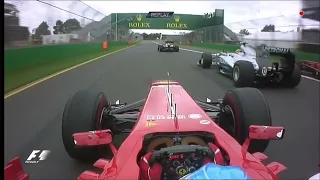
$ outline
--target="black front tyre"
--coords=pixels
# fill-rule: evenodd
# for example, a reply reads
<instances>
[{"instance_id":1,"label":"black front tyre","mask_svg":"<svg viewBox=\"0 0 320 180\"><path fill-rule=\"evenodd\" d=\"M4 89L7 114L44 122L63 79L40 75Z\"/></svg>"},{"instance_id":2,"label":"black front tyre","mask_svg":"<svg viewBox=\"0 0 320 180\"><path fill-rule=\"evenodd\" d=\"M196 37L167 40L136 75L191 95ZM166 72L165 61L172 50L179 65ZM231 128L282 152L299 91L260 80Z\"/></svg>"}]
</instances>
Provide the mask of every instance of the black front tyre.
<instances>
[{"instance_id":1,"label":"black front tyre","mask_svg":"<svg viewBox=\"0 0 320 180\"><path fill-rule=\"evenodd\" d=\"M63 114L62 123L62 138L65 149L69 156L74 159L81 161L88 162L93 162L102 157L111 153L112 152L108 152L109 148L105 146L85 147L76 147L73 140L72 135L79 132L84 132L102 129L102 115L104 108L106 108L108 104L108 101L103 93L91 93L87 91L78 91L71 97L70 97L65 106ZM108 124L112 124L111 122Z\"/></svg>"},{"instance_id":2,"label":"black front tyre","mask_svg":"<svg viewBox=\"0 0 320 180\"><path fill-rule=\"evenodd\" d=\"M206 69L211 67L212 63L212 54L210 53L206 53L206 52L202 54L200 62L201 61L202 61L202 65L201 63L202 68Z\"/></svg>"},{"instance_id":3,"label":"black front tyre","mask_svg":"<svg viewBox=\"0 0 320 180\"><path fill-rule=\"evenodd\" d=\"M280 83L285 87L290 88L294 88L299 85L301 78L301 66L298 65L300 64L295 63L294 66L291 71L285 72L283 72L283 78Z\"/></svg>"},{"instance_id":4,"label":"black front tyre","mask_svg":"<svg viewBox=\"0 0 320 180\"><path fill-rule=\"evenodd\" d=\"M225 95L223 99L223 105L226 111L221 113L219 121L221 127L238 141L242 145L248 136L248 130L250 125L257 125L272 126L272 121L269 106L266 100L263 95L258 89L254 88L250 88L240 88L229 90ZM269 140L252 140L250 146L248 150L250 153L259 152L263 152L267 147L269 143Z\"/></svg>"},{"instance_id":5,"label":"black front tyre","mask_svg":"<svg viewBox=\"0 0 320 180\"><path fill-rule=\"evenodd\" d=\"M255 77L255 71L252 63L247 61L238 61L234 64L232 76L234 83L235 86L238 87L251 87L253 84Z\"/></svg>"}]
</instances>

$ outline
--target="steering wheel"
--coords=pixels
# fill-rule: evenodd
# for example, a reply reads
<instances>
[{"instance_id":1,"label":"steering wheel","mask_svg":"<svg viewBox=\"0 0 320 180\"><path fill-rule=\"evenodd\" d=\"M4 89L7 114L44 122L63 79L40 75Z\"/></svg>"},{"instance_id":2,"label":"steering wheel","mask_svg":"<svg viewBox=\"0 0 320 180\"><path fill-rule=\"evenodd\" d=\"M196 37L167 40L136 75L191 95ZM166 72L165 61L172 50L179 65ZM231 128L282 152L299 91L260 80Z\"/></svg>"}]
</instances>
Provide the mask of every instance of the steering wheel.
<instances>
[{"instance_id":1,"label":"steering wheel","mask_svg":"<svg viewBox=\"0 0 320 180\"><path fill-rule=\"evenodd\" d=\"M151 168L156 163L161 164L162 170L161 179L166 180L173 180L178 179L187 174L195 171L201 167L205 164L206 160L213 160L215 155L211 148L207 146L195 145L177 145L175 146L163 148L157 151L152 152L152 155L149 164Z\"/></svg>"}]
</instances>

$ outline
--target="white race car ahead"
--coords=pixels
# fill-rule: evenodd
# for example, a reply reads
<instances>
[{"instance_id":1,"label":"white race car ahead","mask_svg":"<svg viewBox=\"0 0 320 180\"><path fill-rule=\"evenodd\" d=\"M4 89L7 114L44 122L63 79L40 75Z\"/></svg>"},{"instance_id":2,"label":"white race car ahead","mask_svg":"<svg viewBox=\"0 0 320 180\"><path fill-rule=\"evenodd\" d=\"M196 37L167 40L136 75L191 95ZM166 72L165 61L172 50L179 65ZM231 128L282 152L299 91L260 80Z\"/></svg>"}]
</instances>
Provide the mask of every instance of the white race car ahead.
<instances>
[{"instance_id":1,"label":"white race car ahead","mask_svg":"<svg viewBox=\"0 0 320 180\"><path fill-rule=\"evenodd\" d=\"M174 41L165 41L165 43L161 45L158 45L158 51L163 52L179 52L179 46L174 44Z\"/></svg>"},{"instance_id":2,"label":"white race car ahead","mask_svg":"<svg viewBox=\"0 0 320 180\"><path fill-rule=\"evenodd\" d=\"M289 49L281 48L274 49L269 47L261 46L255 48L251 46L246 43L242 43L239 49L234 53L221 52L216 54L207 53L203 53L200 60L196 63L200 66L204 68L210 68L211 66L215 66L221 74L227 75L233 79L235 86L240 87L247 87L251 86L255 83L262 82L269 82L283 85L287 87L292 88L296 87L300 82L301 76L301 72L300 67L295 61L295 56ZM278 53L282 57L279 62L272 62L270 55L270 50L273 50L273 53Z\"/></svg>"}]
</instances>

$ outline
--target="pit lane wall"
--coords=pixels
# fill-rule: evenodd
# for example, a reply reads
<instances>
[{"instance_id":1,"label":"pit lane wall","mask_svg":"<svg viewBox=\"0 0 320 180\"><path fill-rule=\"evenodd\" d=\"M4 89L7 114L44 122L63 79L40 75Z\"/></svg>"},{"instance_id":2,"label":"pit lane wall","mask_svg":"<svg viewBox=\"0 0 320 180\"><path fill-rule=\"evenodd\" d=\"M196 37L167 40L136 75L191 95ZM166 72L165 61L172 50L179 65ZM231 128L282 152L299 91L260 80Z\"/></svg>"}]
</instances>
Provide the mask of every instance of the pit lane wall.
<instances>
[{"instance_id":1,"label":"pit lane wall","mask_svg":"<svg viewBox=\"0 0 320 180\"><path fill-rule=\"evenodd\" d=\"M86 43L76 44L50 45L33 47L25 48L13 49L5 50L4 56L5 68L5 73L15 72L18 71L22 71L26 69L33 69L31 68L40 64L45 64L52 63L52 64L63 61L71 57L75 58L90 54L97 54L104 51L102 44L102 41L98 43ZM122 47L127 45L127 42L108 42L108 49L112 48Z\"/></svg>"}]
</instances>

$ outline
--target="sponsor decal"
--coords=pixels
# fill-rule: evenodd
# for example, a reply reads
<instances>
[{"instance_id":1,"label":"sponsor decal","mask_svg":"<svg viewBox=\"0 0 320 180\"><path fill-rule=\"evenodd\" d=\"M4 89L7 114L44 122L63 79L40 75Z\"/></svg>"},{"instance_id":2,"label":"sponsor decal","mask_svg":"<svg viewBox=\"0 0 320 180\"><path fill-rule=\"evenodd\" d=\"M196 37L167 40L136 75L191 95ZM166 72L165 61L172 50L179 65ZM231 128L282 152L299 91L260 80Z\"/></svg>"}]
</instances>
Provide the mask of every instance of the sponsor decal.
<instances>
[{"instance_id":1,"label":"sponsor decal","mask_svg":"<svg viewBox=\"0 0 320 180\"><path fill-rule=\"evenodd\" d=\"M167 23L167 28L168 28L177 29L175 28L184 29L188 29L188 25L184 23L180 23L180 16L175 16L173 17L174 21L173 23Z\"/></svg>"},{"instance_id":2,"label":"sponsor decal","mask_svg":"<svg viewBox=\"0 0 320 180\"><path fill-rule=\"evenodd\" d=\"M145 126L148 127L154 126L157 125L156 123L148 121L148 122L145 123Z\"/></svg>"},{"instance_id":3,"label":"sponsor decal","mask_svg":"<svg viewBox=\"0 0 320 180\"><path fill-rule=\"evenodd\" d=\"M283 136L284 129L281 130L281 131L276 134L277 138L282 138Z\"/></svg>"},{"instance_id":4,"label":"sponsor decal","mask_svg":"<svg viewBox=\"0 0 320 180\"><path fill-rule=\"evenodd\" d=\"M175 116L173 115L147 115L147 120L173 120ZM184 115L176 115L177 119L186 119L186 116Z\"/></svg>"},{"instance_id":5,"label":"sponsor decal","mask_svg":"<svg viewBox=\"0 0 320 180\"><path fill-rule=\"evenodd\" d=\"M201 119L200 124L202 124L206 125L212 123L208 120L202 120Z\"/></svg>"},{"instance_id":6,"label":"sponsor decal","mask_svg":"<svg viewBox=\"0 0 320 180\"><path fill-rule=\"evenodd\" d=\"M142 15L140 14L136 16L135 19L136 22L129 22L128 25L129 28L150 28L150 23L146 23L142 22Z\"/></svg>"},{"instance_id":7,"label":"sponsor decal","mask_svg":"<svg viewBox=\"0 0 320 180\"><path fill-rule=\"evenodd\" d=\"M188 118L193 119L199 119L203 117L199 114L190 114L189 113Z\"/></svg>"},{"instance_id":8,"label":"sponsor decal","mask_svg":"<svg viewBox=\"0 0 320 180\"><path fill-rule=\"evenodd\" d=\"M277 53L286 53L290 52L290 49L289 48L285 48L273 47L265 46L264 48L270 52Z\"/></svg>"}]
</instances>

